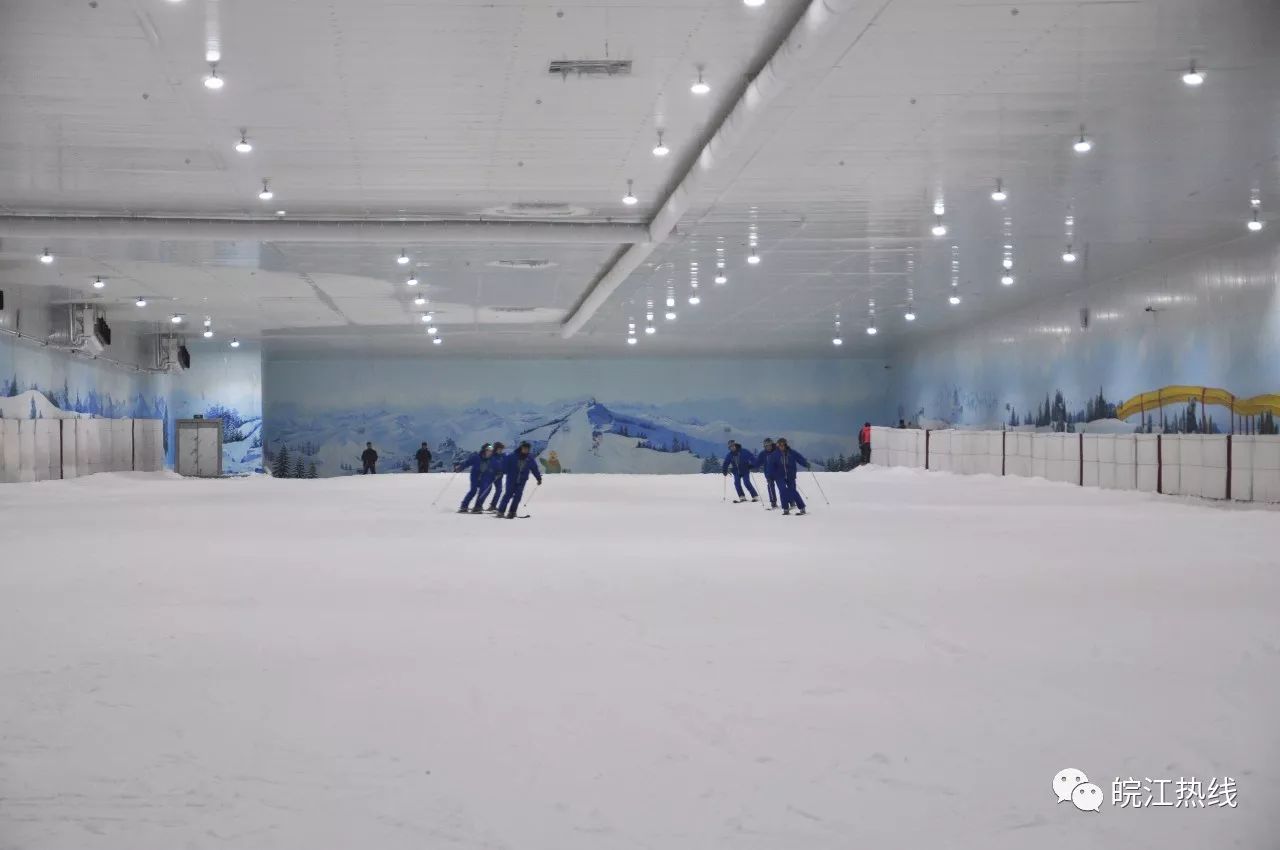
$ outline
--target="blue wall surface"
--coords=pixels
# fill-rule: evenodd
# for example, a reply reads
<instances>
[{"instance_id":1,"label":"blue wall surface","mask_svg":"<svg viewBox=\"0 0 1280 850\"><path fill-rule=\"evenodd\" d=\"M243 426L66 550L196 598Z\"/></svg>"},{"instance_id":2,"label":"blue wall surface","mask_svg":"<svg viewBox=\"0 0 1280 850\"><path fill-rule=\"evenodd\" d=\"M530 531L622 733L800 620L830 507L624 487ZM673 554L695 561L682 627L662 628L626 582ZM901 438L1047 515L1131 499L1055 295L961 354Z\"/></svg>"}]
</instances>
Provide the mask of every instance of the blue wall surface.
<instances>
[{"instance_id":1,"label":"blue wall surface","mask_svg":"<svg viewBox=\"0 0 1280 850\"><path fill-rule=\"evenodd\" d=\"M298 455L321 476L348 474L359 468L358 456L369 441L380 454L380 471L405 471L420 443L426 440L440 469L488 441L499 440L511 445L527 439L551 466L569 472L677 473L704 471L721 457L730 437L755 450L764 436L788 436L798 449L817 459L848 457L855 451L857 428L863 420L887 416L888 374L885 361L837 359L815 360L424 360L420 359L274 360L268 356L264 365L265 423L270 463L282 449L295 467Z\"/></svg>"}]
</instances>

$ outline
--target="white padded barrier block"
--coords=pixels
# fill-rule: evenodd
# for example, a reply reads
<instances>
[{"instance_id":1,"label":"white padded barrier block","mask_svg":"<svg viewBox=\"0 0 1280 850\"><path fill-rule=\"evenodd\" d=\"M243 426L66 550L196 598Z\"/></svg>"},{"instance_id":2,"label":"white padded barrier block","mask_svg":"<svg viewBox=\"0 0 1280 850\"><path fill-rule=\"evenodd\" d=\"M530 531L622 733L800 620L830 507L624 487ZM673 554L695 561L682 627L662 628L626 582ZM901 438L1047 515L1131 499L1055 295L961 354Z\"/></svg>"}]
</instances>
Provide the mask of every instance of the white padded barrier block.
<instances>
[{"instance_id":1,"label":"white padded barrier block","mask_svg":"<svg viewBox=\"0 0 1280 850\"><path fill-rule=\"evenodd\" d=\"M110 420L113 434L113 471L131 471L133 466L133 432L131 419L116 419Z\"/></svg>"},{"instance_id":2,"label":"white padded barrier block","mask_svg":"<svg viewBox=\"0 0 1280 850\"><path fill-rule=\"evenodd\" d=\"M1136 458L1135 477L1135 489L1144 492L1156 492L1158 479L1157 460L1158 454L1157 445L1160 435L1148 434L1140 434L1134 436Z\"/></svg>"},{"instance_id":3,"label":"white padded barrier block","mask_svg":"<svg viewBox=\"0 0 1280 850\"><path fill-rule=\"evenodd\" d=\"M1167 495L1183 495L1180 472L1181 444L1181 435L1173 434L1166 434L1161 436L1161 448L1162 460L1161 464L1162 492Z\"/></svg>"},{"instance_id":4,"label":"white padded barrier block","mask_svg":"<svg viewBox=\"0 0 1280 850\"><path fill-rule=\"evenodd\" d=\"M61 450L60 419L37 419L36 424L37 466L37 480L59 480L61 476Z\"/></svg>"},{"instance_id":5,"label":"white padded barrier block","mask_svg":"<svg viewBox=\"0 0 1280 850\"><path fill-rule=\"evenodd\" d=\"M0 419L0 483L15 483L19 481L19 440L18 419Z\"/></svg>"},{"instance_id":6,"label":"white padded barrier block","mask_svg":"<svg viewBox=\"0 0 1280 850\"><path fill-rule=\"evenodd\" d=\"M1211 435L1199 435L1195 437L1200 459L1200 479L1195 495L1212 499L1224 499L1226 495L1227 467L1227 435L1213 434ZM1184 469L1187 462L1184 456Z\"/></svg>"},{"instance_id":7,"label":"white padded barrier block","mask_svg":"<svg viewBox=\"0 0 1280 850\"><path fill-rule=\"evenodd\" d=\"M35 464L36 451L35 446L35 420L18 420L19 449L18 480L24 482L36 481Z\"/></svg>"},{"instance_id":8,"label":"white padded barrier block","mask_svg":"<svg viewBox=\"0 0 1280 850\"><path fill-rule=\"evenodd\" d=\"M60 419L60 431L59 435L61 446L61 454L62 462L61 467L62 477L69 480L78 476L78 460L76 450L76 419Z\"/></svg>"},{"instance_id":9,"label":"white padded barrier block","mask_svg":"<svg viewBox=\"0 0 1280 850\"><path fill-rule=\"evenodd\" d=\"M1280 502L1280 435L1258 435L1253 437L1252 460L1253 500L1259 502Z\"/></svg>"},{"instance_id":10,"label":"white padded barrier block","mask_svg":"<svg viewBox=\"0 0 1280 850\"><path fill-rule=\"evenodd\" d=\"M148 435L149 447L149 471L158 472L164 469L165 461L163 420L146 420L145 431Z\"/></svg>"},{"instance_id":11,"label":"white padded barrier block","mask_svg":"<svg viewBox=\"0 0 1280 850\"><path fill-rule=\"evenodd\" d=\"M1235 435L1232 440L1231 476L1232 480L1232 499L1236 501L1253 501L1253 459L1254 437L1250 435Z\"/></svg>"},{"instance_id":12,"label":"white padded barrier block","mask_svg":"<svg viewBox=\"0 0 1280 850\"><path fill-rule=\"evenodd\" d=\"M932 431L930 450L930 469L937 471L949 471L953 470L952 453L953 432L949 430Z\"/></svg>"},{"instance_id":13,"label":"white padded barrier block","mask_svg":"<svg viewBox=\"0 0 1280 850\"><path fill-rule=\"evenodd\" d=\"M79 460L80 475L91 475L100 471L100 446L98 437L97 420L89 419L79 419L76 424L77 455Z\"/></svg>"},{"instance_id":14,"label":"white padded barrier block","mask_svg":"<svg viewBox=\"0 0 1280 850\"><path fill-rule=\"evenodd\" d=\"M98 457L97 472L112 472L114 435L111 426L111 421L106 419L94 419L95 429L98 441Z\"/></svg>"},{"instance_id":15,"label":"white padded barrier block","mask_svg":"<svg viewBox=\"0 0 1280 850\"><path fill-rule=\"evenodd\" d=\"M1104 479L1114 479L1113 463L1103 463L1100 459L1102 438L1107 435L1083 434L1084 464L1083 481L1086 486L1101 487Z\"/></svg>"},{"instance_id":16,"label":"white padded barrier block","mask_svg":"<svg viewBox=\"0 0 1280 850\"><path fill-rule=\"evenodd\" d=\"M134 460L134 468L139 471L155 472L163 468L161 429L161 420L133 420L134 446L135 455Z\"/></svg>"}]
</instances>

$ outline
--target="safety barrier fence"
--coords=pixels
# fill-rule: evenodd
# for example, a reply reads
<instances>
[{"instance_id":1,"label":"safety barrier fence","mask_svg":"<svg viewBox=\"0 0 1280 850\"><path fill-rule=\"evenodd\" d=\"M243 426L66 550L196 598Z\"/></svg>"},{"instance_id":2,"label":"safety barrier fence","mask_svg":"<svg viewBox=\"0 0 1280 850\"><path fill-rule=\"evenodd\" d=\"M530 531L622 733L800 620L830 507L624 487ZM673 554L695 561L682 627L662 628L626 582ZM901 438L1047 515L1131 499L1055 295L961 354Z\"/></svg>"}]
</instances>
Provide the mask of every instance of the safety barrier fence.
<instances>
[{"instance_id":1,"label":"safety barrier fence","mask_svg":"<svg viewBox=\"0 0 1280 850\"><path fill-rule=\"evenodd\" d=\"M1086 486L1242 501L1280 502L1280 435L1042 433L1017 431L910 430L873 427L871 460L878 465L911 467L965 474L984 474L1040 478Z\"/></svg>"},{"instance_id":2,"label":"safety barrier fence","mask_svg":"<svg viewBox=\"0 0 1280 850\"><path fill-rule=\"evenodd\" d=\"M162 421L153 419L116 419L50 418L46 419L0 419L0 483L8 483L68 479L101 472L120 471L158 471L164 468Z\"/></svg>"}]
</instances>

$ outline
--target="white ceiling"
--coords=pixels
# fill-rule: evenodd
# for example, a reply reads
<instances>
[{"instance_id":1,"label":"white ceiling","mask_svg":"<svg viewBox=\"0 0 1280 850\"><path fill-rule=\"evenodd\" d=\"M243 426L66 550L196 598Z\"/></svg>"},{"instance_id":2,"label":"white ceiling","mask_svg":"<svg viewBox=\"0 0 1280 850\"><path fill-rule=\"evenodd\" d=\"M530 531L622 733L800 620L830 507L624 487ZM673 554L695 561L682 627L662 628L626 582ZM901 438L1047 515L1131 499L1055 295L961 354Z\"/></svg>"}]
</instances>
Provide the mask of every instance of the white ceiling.
<instances>
[{"instance_id":1,"label":"white ceiling","mask_svg":"<svg viewBox=\"0 0 1280 850\"><path fill-rule=\"evenodd\" d=\"M557 327L625 245L437 243L406 245L448 342L434 352L591 355L625 352L626 322L657 300L658 332L633 348L650 353L829 353L834 314L843 316L847 354L869 353L1245 234L1250 193L1259 192L1265 213L1280 206L1280 5L1268 0L1118 0L1114 2L865 0L840 25L819 34L803 74L773 102L745 140L707 172L676 230L573 339L561 340ZM10 213L254 218L286 208L289 219L509 217L514 205L565 204L575 220L648 222L730 106L746 72L758 68L806 4L798 0L772 0L754 10L735 0L527 2L218 2L214 0L3 0L0 4L0 210ZM109 280L103 297L118 321L162 319L169 312L212 316L221 330L284 348L406 352L421 349L425 337L395 249L383 244L5 238L0 241L0 283L56 288L64 298L93 297L92 276ZM633 60L631 77L583 79L547 75L550 59L607 57ZM217 36L223 91L202 87L206 42ZM1015 286L998 284L1006 215L1015 263ZM945 199L948 236L929 236L933 202ZM1179 78L1193 58L1208 74L1204 86L1189 90ZM1070 212L1081 262L1061 263ZM1081 123L1097 148L1083 157L1069 147ZM701 64L714 90L703 99L687 91ZM701 305L688 306L690 262L699 263ZM759 233L760 266L744 263L750 227ZM712 284L717 247L724 248L729 284ZM678 320L661 320L668 285L678 294ZM549 268L512 270L493 263L526 259L549 261ZM657 126L665 127L671 157L651 156ZM963 304L948 306L953 252ZM231 149L242 126L256 147L248 156ZM878 336L865 336L869 298L876 301ZM1011 195L1003 205L988 198L998 175ZM278 195L267 205L255 198L265 177ZM900 320L909 287L919 321ZM153 316L133 312L137 294L149 295ZM46 244L59 255L52 267L35 261ZM630 178L641 203L620 204Z\"/></svg>"}]
</instances>

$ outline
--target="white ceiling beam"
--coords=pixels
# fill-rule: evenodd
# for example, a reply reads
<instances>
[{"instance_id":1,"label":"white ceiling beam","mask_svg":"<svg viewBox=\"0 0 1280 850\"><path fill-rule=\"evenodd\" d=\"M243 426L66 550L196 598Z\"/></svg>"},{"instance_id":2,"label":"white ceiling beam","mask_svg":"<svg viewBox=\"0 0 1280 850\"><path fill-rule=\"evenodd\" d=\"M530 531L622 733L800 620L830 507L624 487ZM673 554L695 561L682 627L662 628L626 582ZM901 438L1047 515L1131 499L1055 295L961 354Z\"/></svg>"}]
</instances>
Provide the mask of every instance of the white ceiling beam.
<instances>
[{"instance_id":1,"label":"white ceiling beam","mask_svg":"<svg viewBox=\"0 0 1280 850\"><path fill-rule=\"evenodd\" d=\"M32 216L0 215L0 238L153 239L163 241L213 241L412 244L438 242L576 244L617 244L643 242L648 238L648 229L642 224L511 221L448 221L348 220L252 219L244 220L141 217L63 216Z\"/></svg>"},{"instance_id":2,"label":"white ceiling beam","mask_svg":"<svg viewBox=\"0 0 1280 850\"><path fill-rule=\"evenodd\" d=\"M686 173L667 197L649 224L647 240L634 244L620 255L611 267L600 276L561 327L561 335L565 340L574 336L607 301L610 296L667 238L690 206L703 177L719 165L743 140L763 115L768 105L805 71L807 62L835 29L843 16L860 6L871 6L870 0L811 0L794 26L782 36L759 72L748 81L724 119L710 131L710 137ZM875 4L882 7L884 0Z\"/></svg>"}]
</instances>

